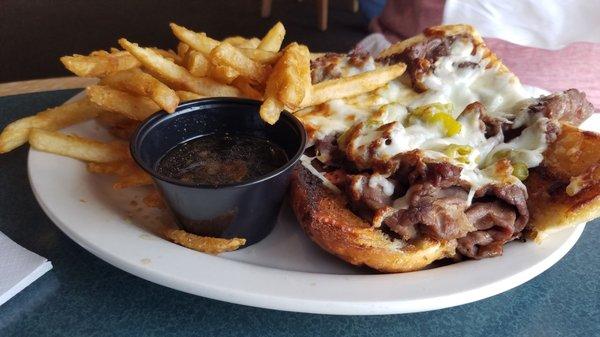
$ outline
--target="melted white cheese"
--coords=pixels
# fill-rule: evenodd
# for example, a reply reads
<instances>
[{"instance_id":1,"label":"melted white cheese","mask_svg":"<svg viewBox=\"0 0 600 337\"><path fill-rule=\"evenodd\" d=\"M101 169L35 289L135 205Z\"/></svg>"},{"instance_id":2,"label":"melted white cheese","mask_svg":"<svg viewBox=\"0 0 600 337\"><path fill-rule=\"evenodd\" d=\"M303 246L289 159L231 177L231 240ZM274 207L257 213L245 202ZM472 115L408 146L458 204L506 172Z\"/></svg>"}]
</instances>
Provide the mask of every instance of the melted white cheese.
<instances>
[{"instance_id":1,"label":"melted white cheese","mask_svg":"<svg viewBox=\"0 0 600 337\"><path fill-rule=\"evenodd\" d=\"M431 74L424 76L423 82L429 89L422 93L417 93L398 79L372 92L347 99L331 101L323 105L315 112L309 111L299 116L303 122L318 130L314 135L319 140L331 134L340 134L360 122L377 119L382 124L392 123L387 142L377 142L384 134L379 127L363 127L350 148L354 157L368 160L367 156L385 160L402 153L417 149L421 150L427 158L437 161L448 161L462 168L461 179L472 185L467 199L470 203L477 189L500 179L523 185L516 177L495 177L494 154L500 151L511 150L510 159L524 163L529 167L538 166L543 159L542 155L547 147L545 130L548 120L524 111L523 106L529 106L531 97L514 75L496 66L490 67L481 50L474 51L473 44L457 39L451 46L450 55L438 59ZM441 127L416 120L407 123L408 110L432 103L452 103L452 114L461 125L461 132L451 137L447 137ZM503 143L503 134L487 139L480 127L479 115L475 113L461 114L467 105L474 102L481 102L486 108L489 115L498 118L508 118L514 120L514 127L526 126L521 135L507 143ZM459 161L446 155L444 151L451 144L466 145L472 148L466 160ZM393 194L393 186L384 176L376 176L369 181L369 186L380 186ZM398 209L407 207L408 193L394 202L394 208ZM349 69L346 74L353 74L354 70ZM370 147L375 142L379 145Z\"/></svg>"},{"instance_id":2,"label":"melted white cheese","mask_svg":"<svg viewBox=\"0 0 600 337\"><path fill-rule=\"evenodd\" d=\"M394 193L395 185L384 176L376 173L370 176L368 183L368 186L372 188L376 188L380 187L385 195L390 196Z\"/></svg>"}]
</instances>

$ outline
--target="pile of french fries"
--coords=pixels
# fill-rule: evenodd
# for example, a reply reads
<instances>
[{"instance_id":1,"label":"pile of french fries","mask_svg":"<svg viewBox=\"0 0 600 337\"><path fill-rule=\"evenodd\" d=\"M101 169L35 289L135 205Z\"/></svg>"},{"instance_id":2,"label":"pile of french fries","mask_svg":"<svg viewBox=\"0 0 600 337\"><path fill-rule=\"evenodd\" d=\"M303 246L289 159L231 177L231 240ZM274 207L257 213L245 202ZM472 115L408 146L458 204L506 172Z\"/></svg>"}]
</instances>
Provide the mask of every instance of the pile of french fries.
<instances>
[{"instance_id":1,"label":"pile of french fries","mask_svg":"<svg viewBox=\"0 0 600 337\"><path fill-rule=\"evenodd\" d=\"M310 61L322 54L311 54L307 47L294 42L282 49L285 32L284 24L276 23L262 39L236 36L219 41L171 22L172 32L178 40L176 51L142 46L122 38L117 41L122 49L94 51L88 55L65 56L60 59L66 68L78 76L98 78L97 84L87 87L85 99L46 110L11 123L0 134L0 153L6 153L28 142L33 148L85 161L90 172L115 175L117 179L113 187L117 189L152 184L152 179L134 163L130 156L127 143L131 134L138 124L157 111L174 112L181 102L209 97L244 97L263 101L260 111L261 119L270 124L276 123L283 109L293 112L336 99L354 96L377 89L401 75L406 67L402 64L382 67L350 77L328 80L312 85ZM94 118L120 140L105 142L63 133L59 130ZM148 195L148 206L156 206L156 191ZM211 252L219 251L213 246ZM226 249L233 249L230 243ZM178 242L186 241L179 237Z\"/></svg>"}]
</instances>

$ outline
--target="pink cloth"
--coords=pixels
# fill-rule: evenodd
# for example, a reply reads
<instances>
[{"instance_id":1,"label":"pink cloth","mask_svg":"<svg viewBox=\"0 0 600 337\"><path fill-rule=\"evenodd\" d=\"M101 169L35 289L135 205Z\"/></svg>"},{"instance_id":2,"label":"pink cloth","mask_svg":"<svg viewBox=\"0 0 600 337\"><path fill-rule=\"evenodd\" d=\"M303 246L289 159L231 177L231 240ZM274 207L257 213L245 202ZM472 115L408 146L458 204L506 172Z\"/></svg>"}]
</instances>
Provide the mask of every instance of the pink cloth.
<instances>
[{"instance_id":1,"label":"pink cloth","mask_svg":"<svg viewBox=\"0 0 600 337\"><path fill-rule=\"evenodd\" d=\"M519 77L522 83L539 87L551 91L560 91L571 88L576 88L586 93L588 98L596 107L600 107L600 51L600 44L588 43L575 43L559 50L548 50L517 45L500 39L491 38L485 40L490 49L500 57L507 66L512 71ZM425 27L442 24L444 0L388 0L382 14L371 22L370 27L372 31L382 33L391 43L420 33Z\"/></svg>"}]
</instances>

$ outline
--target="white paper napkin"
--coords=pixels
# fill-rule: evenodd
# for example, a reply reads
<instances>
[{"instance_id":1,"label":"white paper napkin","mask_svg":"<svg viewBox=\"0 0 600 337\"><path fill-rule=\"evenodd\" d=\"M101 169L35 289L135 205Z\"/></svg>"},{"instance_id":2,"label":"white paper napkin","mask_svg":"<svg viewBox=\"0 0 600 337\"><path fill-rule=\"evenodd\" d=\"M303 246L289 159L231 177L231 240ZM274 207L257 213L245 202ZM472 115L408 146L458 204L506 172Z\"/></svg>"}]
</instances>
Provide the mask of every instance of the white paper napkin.
<instances>
[{"instance_id":1,"label":"white paper napkin","mask_svg":"<svg viewBox=\"0 0 600 337\"><path fill-rule=\"evenodd\" d=\"M44 258L22 247L0 232L0 306L52 268L51 262Z\"/></svg>"},{"instance_id":2,"label":"white paper napkin","mask_svg":"<svg viewBox=\"0 0 600 337\"><path fill-rule=\"evenodd\" d=\"M502 39L519 45L549 49L560 49L571 43L578 42L585 42L600 43L600 0L503 0L499 1L481 0L446 0L444 11L444 24L465 23L475 26L482 36Z\"/></svg>"}]
</instances>

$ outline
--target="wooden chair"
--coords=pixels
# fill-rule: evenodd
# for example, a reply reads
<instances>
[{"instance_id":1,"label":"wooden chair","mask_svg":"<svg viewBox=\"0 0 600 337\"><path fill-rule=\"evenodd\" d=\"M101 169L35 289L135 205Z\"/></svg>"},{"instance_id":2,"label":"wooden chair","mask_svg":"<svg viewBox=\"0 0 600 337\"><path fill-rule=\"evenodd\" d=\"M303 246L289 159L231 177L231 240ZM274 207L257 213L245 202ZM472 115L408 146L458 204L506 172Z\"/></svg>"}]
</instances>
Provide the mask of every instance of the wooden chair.
<instances>
[{"instance_id":1,"label":"wooden chair","mask_svg":"<svg viewBox=\"0 0 600 337\"><path fill-rule=\"evenodd\" d=\"M325 31L327 29L328 21L328 12L329 0L316 0L317 10L317 23L318 27L321 31ZM271 9L273 0L262 0L261 11L261 17L266 18L271 15ZM359 4L358 0L352 0L352 11L356 13L359 9Z\"/></svg>"}]
</instances>

